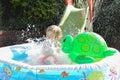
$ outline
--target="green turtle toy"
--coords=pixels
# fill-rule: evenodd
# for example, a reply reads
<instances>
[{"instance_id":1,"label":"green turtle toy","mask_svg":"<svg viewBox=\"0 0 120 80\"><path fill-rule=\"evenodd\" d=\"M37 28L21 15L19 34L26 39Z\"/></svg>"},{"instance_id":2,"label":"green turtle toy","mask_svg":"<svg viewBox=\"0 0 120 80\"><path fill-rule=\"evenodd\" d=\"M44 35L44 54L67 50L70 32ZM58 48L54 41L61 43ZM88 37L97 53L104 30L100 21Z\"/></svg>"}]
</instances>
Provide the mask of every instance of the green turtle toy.
<instances>
[{"instance_id":1,"label":"green turtle toy","mask_svg":"<svg viewBox=\"0 0 120 80\"><path fill-rule=\"evenodd\" d=\"M108 56L111 56L115 54L116 52L116 50L111 48L108 48L107 45L105 41L101 36L96 33L92 32L86 32L79 34L73 39L72 36L68 35L64 36L61 43L62 50L64 53L68 53L69 58L75 63L82 64L95 62L99 61L104 58Z\"/></svg>"}]
</instances>

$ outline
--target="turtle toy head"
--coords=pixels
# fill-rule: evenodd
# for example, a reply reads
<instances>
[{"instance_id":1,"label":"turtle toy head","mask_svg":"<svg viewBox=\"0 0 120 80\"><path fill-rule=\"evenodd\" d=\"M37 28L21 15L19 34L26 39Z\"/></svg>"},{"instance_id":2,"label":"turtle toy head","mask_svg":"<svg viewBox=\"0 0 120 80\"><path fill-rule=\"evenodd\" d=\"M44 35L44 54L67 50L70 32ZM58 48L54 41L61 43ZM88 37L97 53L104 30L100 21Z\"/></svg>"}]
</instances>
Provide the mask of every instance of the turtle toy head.
<instances>
[{"instance_id":1,"label":"turtle toy head","mask_svg":"<svg viewBox=\"0 0 120 80\"><path fill-rule=\"evenodd\" d=\"M71 47L73 40L72 36L68 35L64 36L66 37L63 37L61 44L62 42L62 48L63 52L68 53L71 51Z\"/></svg>"},{"instance_id":2,"label":"turtle toy head","mask_svg":"<svg viewBox=\"0 0 120 80\"><path fill-rule=\"evenodd\" d=\"M104 39L99 35L93 32L83 32L85 33L78 34L74 39L70 36L69 35L65 36L62 40L62 51L66 53L69 53L69 58L74 62L79 64L88 63L95 62L99 61L107 56L110 56L114 54L116 52L109 49L109 51L106 43Z\"/></svg>"}]
</instances>

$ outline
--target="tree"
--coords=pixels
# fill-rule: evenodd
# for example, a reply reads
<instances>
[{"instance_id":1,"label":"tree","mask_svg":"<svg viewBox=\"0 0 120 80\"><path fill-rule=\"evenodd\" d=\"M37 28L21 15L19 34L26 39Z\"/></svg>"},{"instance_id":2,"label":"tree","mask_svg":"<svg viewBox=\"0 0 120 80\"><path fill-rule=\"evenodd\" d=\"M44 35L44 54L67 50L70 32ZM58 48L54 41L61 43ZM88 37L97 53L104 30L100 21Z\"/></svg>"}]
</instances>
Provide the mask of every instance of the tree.
<instances>
[{"instance_id":1,"label":"tree","mask_svg":"<svg viewBox=\"0 0 120 80\"><path fill-rule=\"evenodd\" d=\"M118 0L100 0L100 2L95 2L98 3L96 7L95 5L95 15L93 19L93 28L94 32L98 33L103 36L106 41L108 44L108 46L116 48L119 50L120 50L120 45L119 47L120 43L120 40L119 42L120 36L120 32L119 34L120 30L119 32L120 28L119 26L120 24L120 9L119 4L120 6L120 1Z\"/></svg>"},{"instance_id":2,"label":"tree","mask_svg":"<svg viewBox=\"0 0 120 80\"><path fill-rule=\"evenodd\" d=\"M2 24L0 28L2 29L9 30L18 30L27 29L25 28L29 25L27 24L34 25L41 30L44 30L48 25L55 24L57 25L59 22L64 10L65 6L63 1L59 0L55 1L57 0L6 0L8 1L4 0L1 0L0 3L2 6L2 19L1 17L2 21Z\"/></svg>"}]
</instances>

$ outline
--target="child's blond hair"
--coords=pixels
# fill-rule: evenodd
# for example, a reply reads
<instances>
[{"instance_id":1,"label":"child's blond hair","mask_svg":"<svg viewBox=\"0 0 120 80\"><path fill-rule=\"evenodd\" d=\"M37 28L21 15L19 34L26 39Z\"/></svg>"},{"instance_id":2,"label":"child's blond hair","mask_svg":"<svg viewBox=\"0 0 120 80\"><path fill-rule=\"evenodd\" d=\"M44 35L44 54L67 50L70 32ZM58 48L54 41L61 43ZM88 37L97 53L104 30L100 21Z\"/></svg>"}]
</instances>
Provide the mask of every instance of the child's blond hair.
<instances>
[{"instance_id":1,"label":"child's blond hair","mask_svg":"<svg viewBox=\"0 0 120 80\"><path fill-rule=\"evenodd\" d=\"M55 41L60 41L62 37L62 32L61 28L55 25L52 25L48 27L46 31L46 37Z\"/></svg>"}]
</instances>

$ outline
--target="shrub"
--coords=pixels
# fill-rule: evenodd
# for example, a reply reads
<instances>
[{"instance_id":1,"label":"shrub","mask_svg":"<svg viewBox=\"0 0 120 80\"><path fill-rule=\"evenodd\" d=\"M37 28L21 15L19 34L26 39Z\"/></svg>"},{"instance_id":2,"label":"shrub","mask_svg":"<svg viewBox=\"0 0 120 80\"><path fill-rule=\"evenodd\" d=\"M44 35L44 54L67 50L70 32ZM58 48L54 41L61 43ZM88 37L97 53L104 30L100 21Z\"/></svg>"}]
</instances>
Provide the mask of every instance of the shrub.
<instances>
[{"instance_id":1,"label":"shrub","mask_svg":"<svg viewBox=\"0 0 120 80\"><path fill-rule=\"evenodd\" d=\"M120 6L120 1L118 0L111 0L107 1L109 3L101 3L103 4L99 3L100 4L102 5L98 7L100 8L97 8L98 6L96 8L98 9L94 11L98 12L96 13L94 18L93 19L93 24L94 32L96 32L103 36L104 38L107 42L110 47L114 47L120 50L120 45L119 47L120 43L120 40L119 42L120 36L120 9L119 4Z\"/></svg>"},{"instance_id":2,"label":"shrub","mask_svg":"<svg viewBox=\"0 0 120 80\"><path fill-rule=\"evenodd\" d=\"M0 1L2 6L1 5L2 11L3 12L1 17L2 21L0 29L11 30L19 30L26 29L26 28L28 24L33 25L34 25L38 28L42 30L43 30L49 25L54 24L58 24L63 13L65 6L63 1L61 0L10 0L4 1L6 0L2 0Z\"/></svg>"}]
</instances>

